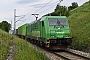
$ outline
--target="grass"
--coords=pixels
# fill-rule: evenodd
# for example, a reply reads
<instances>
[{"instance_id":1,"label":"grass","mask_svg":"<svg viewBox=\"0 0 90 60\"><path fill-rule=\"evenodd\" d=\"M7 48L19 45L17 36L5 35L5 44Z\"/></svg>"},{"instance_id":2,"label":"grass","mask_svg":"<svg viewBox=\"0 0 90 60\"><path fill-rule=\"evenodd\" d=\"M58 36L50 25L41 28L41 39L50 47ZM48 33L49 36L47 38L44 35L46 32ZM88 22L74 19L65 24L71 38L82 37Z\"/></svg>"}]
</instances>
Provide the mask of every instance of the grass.
<instances>
[{"instance_id":1,"label":"grass","mask_svg":"<svg viewBox=\"0 0 90 60\"><path fill-rule=\"evenodd\" d=\"M11 40L10 42L11 38L9 37L12 37L5 32L1 30L0 31L0 60L5 60L6 59L8 54L9 54L9 47L11 44Z\"/></svg>"},{"instance_id":2,"label":"grass","mask_svg":"<svg viewBox=\"0 0 90 60\"><path fill-rule=\"evenodd\" d=\"M71 11L70 12L70 16L68 17L70 25L71 31L71 32L73 39L72 48L80 50L86 51L86 49L90 48L90 9L89 2L86 2L86 3L79 7ZM89 50L89 52L90 52L90 51Z\"/></svg>"},{"instance_id":3,"label":"grass","mask_svg":"<svg viewBox=\"0 0 90 60\"><path fill-rule=\"evenodd\" d=\"M10 48L9 50L9 46L10 47L12 43L11 44L12 36L15 44L15 52L13 60L50 60L43 54L45 53L41 53L41 52L36 50L33 48L32 47L30 44L29 42L28 44L28 42L13 35L9 35L9 34L1 30L0 31L0 60L6 60L8 56Z\"/></svg>"},{"instance_id":4,"label":"grass","mask_svg":"<svg viewBox=\"0 0 90 60\"><path fill-rule=\"evenodd\" d=\"M47 59L44 54L39 51L37 51L31 47L31 45L26 41L22 41L24 40L19 41L19 37L16 41L16 37L15 40L16 44L15 42L16 46L16 51L15 56L13 60L20 60L18 59L23 60L47 60Z\"/></svg>"}]
</instances>

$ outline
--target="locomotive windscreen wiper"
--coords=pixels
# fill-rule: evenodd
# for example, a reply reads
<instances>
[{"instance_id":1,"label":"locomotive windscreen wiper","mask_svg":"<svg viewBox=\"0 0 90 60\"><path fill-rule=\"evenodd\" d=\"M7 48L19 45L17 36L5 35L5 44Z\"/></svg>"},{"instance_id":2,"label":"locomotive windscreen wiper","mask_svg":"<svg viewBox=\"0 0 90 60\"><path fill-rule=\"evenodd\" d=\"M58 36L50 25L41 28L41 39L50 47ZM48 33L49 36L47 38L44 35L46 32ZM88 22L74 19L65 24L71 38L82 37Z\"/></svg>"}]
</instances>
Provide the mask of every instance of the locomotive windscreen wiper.
<instances>
[{"instance_id":1,"label":"locomotive windscreen wiper","mask_svg":"<svg viewBox=\"0 0 90 60\"><path fill-rule=\"evenodd\" d=\"M57 23L59 27L60 25L63 26L65 25L62 25L58 19L57 18Z\"/></svg>"}]
</instances>

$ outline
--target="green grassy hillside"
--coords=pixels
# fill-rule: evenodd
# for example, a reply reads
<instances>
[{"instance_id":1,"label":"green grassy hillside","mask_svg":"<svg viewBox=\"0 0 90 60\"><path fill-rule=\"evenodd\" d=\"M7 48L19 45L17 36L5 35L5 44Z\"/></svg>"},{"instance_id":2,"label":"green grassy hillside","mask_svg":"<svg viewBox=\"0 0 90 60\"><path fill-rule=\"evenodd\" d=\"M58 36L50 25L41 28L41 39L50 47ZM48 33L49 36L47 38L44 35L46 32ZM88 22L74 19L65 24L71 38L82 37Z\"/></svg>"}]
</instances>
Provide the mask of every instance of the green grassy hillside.
<instances>
[{"instance_id":1,"label":"green grassy hillside","mask_svg":"<svg viewBox=\"0 0 90 60\"><path fill-rule=\"evenodd\" d=\"M15 47L14 53L15 51L14 56L13 60L47 60L47 59L44 54L39 51L34 50L31 46L30 43L29 43L26 41L18 38L18 37L10 35L7 33L1 30L0 31L0 60L6 60L8 56L8 55L10 52L10 48L9 48L12 44L11 39L12 41L12 36L14 41Z\"/></svg>"},{"instance_id":2,"label":"green grassy hillside","mask_svg":"<svg viewBox=\"0 0 90 60\"><path fill-rule=\"evenodd\" d=\"M9 46L11 45L11 41L9 40L11 40L11 36L9 35L5 32L1 30L0 31L0 60L6 60L7 56L9 53Z\"/></svg>"},{"instance_id":3,"label":"green grassy hillside","mask_svg":"<svg viewBox=\"0 0 90 60\"><path fill-rule=\"evenodd\" d=\"M89 2L86 2L86 3L79 7L71 11L70 12L70 16L68 17L70 25L71 30L72 34L71 32L73 39L72 48L85 51L88 49L90 50L90 7ZM87 52L89 52L88 50Z\"/></svg>"}]
</instances>

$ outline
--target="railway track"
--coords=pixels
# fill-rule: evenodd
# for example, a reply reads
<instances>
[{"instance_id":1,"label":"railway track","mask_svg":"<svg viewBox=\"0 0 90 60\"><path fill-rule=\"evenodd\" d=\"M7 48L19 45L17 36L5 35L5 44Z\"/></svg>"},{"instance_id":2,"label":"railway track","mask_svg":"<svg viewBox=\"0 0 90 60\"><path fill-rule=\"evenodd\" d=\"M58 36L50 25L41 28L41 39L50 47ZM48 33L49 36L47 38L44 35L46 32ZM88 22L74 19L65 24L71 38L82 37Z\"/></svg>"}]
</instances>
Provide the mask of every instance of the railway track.
<instances>
[{"instance_id":1,"label":"railway track","mask_svg":"<svg viewBox=\"0 0 90 60\"><path fill-rule=\"evenodd\" d=\"M53 51L46 48L35 45L31 43L31 44L34 48L34 49L42 51L46 56L49 56L47 57L51 59L49 60L90 60L90 53L89 55L85 54L84 55L84 51L82 55L81 53L83 52L71 49L69 49L61 51ZM28 40L28 42L29 42L29 41Z\"/></svg>"},{"instance_id":2,"label":"railway track","mask_svg":"<svg viewBox=\"0 0 90 60\"><path fill-rule=\"evenodd\" d=\"M34 48L36 48L36 50L40 49L39 50L43 51L43 54L44 52L46 56L49 56L47 57L51 59L49 60L90 60L90 57L83 56L79 54L78 54L75 52L73 52L68 50L64 51L66 50L61 51L57 51L56 53L56 51L52 51L48 49L38 46L35 45ZM33 45L33 44L32 43L32 45ZM39 49L37 49L37 48L38 48ZM89 56L90 56L90 55L89 54Z\"/></svg>"},{"instance_id":3,"label":"railway track","mask_svg":"<svg viewBox=\"0 0 90 60\"><path fill-rule=\"evenodd\" d=\"M59 57L63 58L65 60L90 60L90 58L85 57L71 52L65 51L61 52L51 52L54 54L58 56Z\"/></svg>"}]
</instances>

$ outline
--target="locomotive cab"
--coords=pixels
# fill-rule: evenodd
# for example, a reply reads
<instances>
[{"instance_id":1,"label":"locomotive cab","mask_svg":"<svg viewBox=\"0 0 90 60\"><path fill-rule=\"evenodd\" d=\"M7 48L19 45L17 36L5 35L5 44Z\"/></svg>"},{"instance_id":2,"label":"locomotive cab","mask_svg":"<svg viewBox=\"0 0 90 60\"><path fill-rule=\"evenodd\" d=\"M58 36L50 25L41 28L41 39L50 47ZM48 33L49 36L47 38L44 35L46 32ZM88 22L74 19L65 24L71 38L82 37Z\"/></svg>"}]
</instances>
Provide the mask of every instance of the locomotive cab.
<instances>
[{"instance_id":1,"label":"locomotive cab","mask_svg":"<svg viewBox=\"0 0 90 60\"><path fill-rule=\"evenodd\" d=\"M48 31L47 38L48 36L47 42L50 42L47 44L49 48L56 49L57 50L58 49L62 49L67 48L67 46L71 45L72 40L70 34L69 26L67 18L64 16L60 16L56 17L55 18L53 17L49 17L47 18L48 22L48 26L47 31Z\"/></svg>"}]
</instances>

